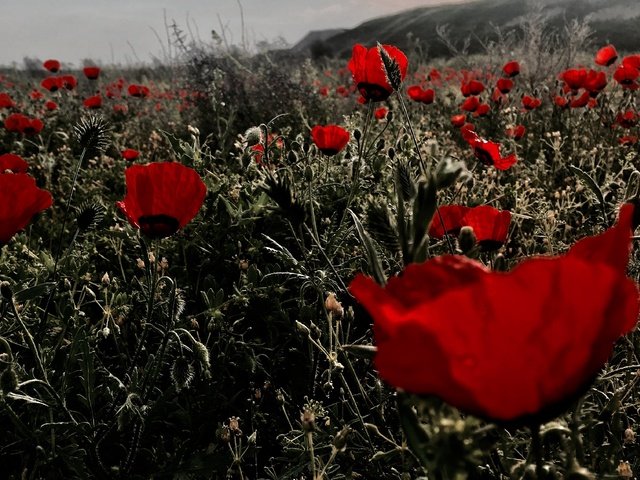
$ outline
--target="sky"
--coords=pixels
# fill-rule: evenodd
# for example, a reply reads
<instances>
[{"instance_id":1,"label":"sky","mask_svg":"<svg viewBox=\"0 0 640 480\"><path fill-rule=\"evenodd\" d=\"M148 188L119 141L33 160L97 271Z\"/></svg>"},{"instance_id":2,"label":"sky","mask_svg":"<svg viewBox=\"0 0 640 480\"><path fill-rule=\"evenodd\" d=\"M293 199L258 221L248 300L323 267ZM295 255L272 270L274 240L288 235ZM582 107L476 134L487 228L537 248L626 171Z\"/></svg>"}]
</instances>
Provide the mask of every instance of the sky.
<instances>
[{"instance_id":1,"label":"sky","mask_svg":"<svg viewBox=\"0 0 640 480\"><path fill-rule=\"evenodd\" d=\"M212 29L219 34L224 33L229 43L242 43L241 4L243 13L247 42L272 41L280 36L293 45L309 31L333 28L351 28L367 20L414 7L448 3L458 3L465 0L0 0L0 65L21 64L24 57L44 59L55 58L74 66L80 66L83 59L91 59L101 64L146 62L154 57L162 59L166 55L167 37L165 21L170 24L175 21L188 37L210 42Z\"/></svg>"}]
</instances>

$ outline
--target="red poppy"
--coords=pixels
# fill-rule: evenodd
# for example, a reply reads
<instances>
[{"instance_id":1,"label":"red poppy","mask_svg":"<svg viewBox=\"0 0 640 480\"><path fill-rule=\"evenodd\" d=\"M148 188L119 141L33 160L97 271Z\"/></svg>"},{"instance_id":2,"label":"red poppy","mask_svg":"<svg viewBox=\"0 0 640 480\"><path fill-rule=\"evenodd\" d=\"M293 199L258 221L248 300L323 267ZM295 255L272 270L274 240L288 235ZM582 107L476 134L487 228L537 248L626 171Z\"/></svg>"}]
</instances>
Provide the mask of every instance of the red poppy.
<instances>
[{"instance_id":1,"label":"red poppy","mask_svg":"<svg viewBox=\"0 0 640 480\"><path fill-rule=\"evenodd\" d=\"M0 93L0 108L11 108L15 107L15 104L9 95L10 94L4 93Z\"/></svg>"},{"instance_id":2,"label":"red poppy","mask_svg":"<svg viewBox=\"0 0 640 480\"><path fill-rule=\"evenodd\" d=\"M554 98L554 104L559 107L562 108L568 108L569 106L569 101L565 97L558 95L557 94Z\"/></svg>"},{"instance_id":3,"label":"red poppy","mask_svg":"<svg viewBox=\"0 0 640 480\"><path fill-rule=\"evenodd\" d=\"M135 150L136 149L127 148L121 152L122 156L125 160L132 161L136 160L140 155L139 151Z\"/></svg>"},{"instance_id":4,"label":"red poppy","mask_svg":"<svg viewBox=\"0 0 640 480\"><path fill-rule=\"evenodd\" d=\"M96 94L96 95L89 97L83 101L83 104L85 108L92 109L97 109L101 107L102 105L102 98L100 94Z\"/></svg>"},{"instance_id":5,"label":"red poppy","mask_svg":"<svg viewBox=\"0 0 640 480\"><path fill-rule=\"evenodd\" d=\"M29 93L30 98L35 101L44 98L44 94L40 91L35 89Z\"/></svg>"},{"instance_id":6,"label":"red poppy","mask_svg":"<svg viewBox=\"0 0 640 480\"><path fill-rule=\"evenodd\" d=\"M47 70L53 73L55 73L59 71L60 67L61 66L59 61L54 59L50 59L43 62L43 67Z\"/></svg>"},{"instance_id":7,"label":"red poppy","mask_svg":"<svg viewBox=\"0 0 640 480\"><path fill-rule=\"evenodd\" d=\"M517 162L516 154L511 154L505 157L500 156L500 144L486 140L478 136L474 131L469 130L463 133L464 138L472 148L477 159L485 165L494 167L499 170L507 170Z\"/></svg>"},{"instance_id":8,"label":"red poppy","mask_svg":"<svg viewBox=\"0 0 640 480\"><path fill-rule=\"evenodd\" d=\"M627 136L623 136L618 139L618 143L623 146L629 146L634 145L638 143L638 137L634 135L629 135Z\"/></svg>"},{"instance_id":9,"label":"red poppy","mask_svg":"<svg viewBox=\"0 0 640 480\"><path fill-rule=\"evenodd\" d=\"M590 95L588 91L584 91L580 96L571 100L570 105L571 108L580 108L584 107L588 105L590 99Z\"/></svg>"},{"instance_id":10,"label":"red poppy","mask_svg":"<svg viewBox=\"0 0 640 480\"><path fill-rule=\"evenodd\" d=\"M434 102L435 95L435 91L432 89L423 89L418 85L413 85L408 88L407 92L409 96L413 101L425 104L430 104Z\"/></svg>"},{"instance_id":11,"label":"red poppy","mask_svg":"<svg viewBox=\"0 0 640 480\"><path fill-rule=\"evenodd\" d=\"M386 118L389 110L385 107L378 107L374 112L374 117L378 120L382 120Z\"/></svg>"},{"instance_id":12,"label":"red poppy","mask_svg":"<svg viewBox=\"0 0 640 480\"><path fill-rule=\"evenodd\" d=\"M609 66L613 64L616 60L618 58L618 54L614 46L610 44L603 47L596 53L595 59L595 63L602 66Z\"/></svg>"},{"instance_id":13,"label":"red poppy","mask_svg":"<svg viewBox=\"0 0 640 480\"><path fill-rule=\"evenodd\" d=\"M587 77L587 73L586 69L568 69L560 74L560 78L570 90L576 91L584 86L585 81Z\"/></svg>"},{"instance_id":14,"label":"red poppy","mask_svg":"<svg viewBox=\"0 0 640 480\"><path fill-rule=\"evenodd\" d=\"M504 65L502 70L504 74L508 77L513 77L519 74L520 72L520 66L518 62L516 61L510 61Z\"/></svg>"},{"instance_id":15,"label":"red poppy","mask_svg":"<svg viewBox=\"0 0 640 480\"><path fill-rule=\"evenodd\" d=\"M606 87L607 83L607 78L605 72L601 72L593 70L590 70L588 73L584 83L584 87L590 94L590 96L595 97Z\"/></svg>"},{"instance_id":16,"label":"red poppy","mask_svg":"<svg viewBox=\"0 0 640 480\"><path fill-rule=\"evenodd\" d=\"M637 85L635 81L640 75L640 71L636 68L630 65L626 65L623 63L615 70L614 75L614 79L621 85L627 87L632 87Z\"/></svg>"},{"instance_id":17,"label":"red poppy","mask_svg":"<svg viewBox=\"0 0 640 480\"><path fill-rule=\"evenodd\" d=\"M352 56L348 64L348 66L358 90L366 100L374 102L386 100L393 92L393 88L387 79L385 70L378 47L373 47L368 49L359 43L353 46ZM408 61L405 55L401 50L394 46L388 45L381 46L397 64L400 70L401 80L405 78L408 66Z\"/></svg>"},{"instance_id":18,"label":"red poppy","mask_svg":"<svg viewBox=\"0 0 640 480\"><path fill-rule=\"evenodd\" d=\"M480 104L480 102L478 98L474 96L470 96L462 103L460 108L465 111L472 112L476 110Z\"/></svg>"},{"instance_id":19,"label":"red poppy","mask_svg":"<svg viewBox=\"0 0 640 480\"><path fill-rule=\"evenodd\" d=\"M626 110L628 111L618 113L615 120L614 125L619 125L623 128L631 128L636 125L638 120L638 116L636 112L632 110Z\"/></svg>"},{"instance_id":20,"label":"red poppy","mask_svg":"<svg viewBox=\"0 0 640 480\"><path fill-rule=\"evenodd\" d=\"M517 141L521 139L525 135L526 131L526 129L524 125L517 125L506 130L506 135L512 138Z\"/></svg>"},{"instance_id":21,"label":"red poppy","mask_svg":"<svg viewBox=\"0 0 640 480\"><path fill-rule=\"evenodd\" d=\"M196 215L203 203L207 188L196 171L179 163L163 162L144 165L134 165L127 168L126 173L126 180L127 192L124 200L115 203L126 216L130 223L148 237L153 238L163 238L172 235L189 223Z\"/></svg>"},{"instance_id":22,"label":"red poppy","mask_svg":"<svg viewBox=\"0 0 640 480\"><path fill-rule=\"evenodd\" d=\"M38 134L43 129L44 125L42 121L36 118L31 118L19 113L15 113L10 115L5 119L4 124L6 129L11 132L23 133L27 135Z\"/></svg>"},{"instance_id":23,"label":"red poppy","mask_svg":"<svg viewBox=\"0 0 640 480\"><path fill-rule=\"evenodd\" d=\"M467 226L472 228L478 243L485 250L497 249L506 242L512 214L507 210L502 211L487 205L475 207L469 207L457 205L439 206L439 213L434 216L429 227L429 235L434 238L443 238L445 234L457 235L463 227Z\"/></svg>"},{"instance_id":24,"label":"red poppy","mask_svg":"<svg viewBox=\"0 0 640 480\"><path fill-rule=\"evenodd\" d=\"M621 63L626 67L633 68L637 69L635 70L640 70L640 54L633 54L627 56L623 58Z\"/></svg>"},{"instance_id":25,"label":"red poppy","mask_svg":"<svg viewBox=\"0 0 640 480\"><path fill-rule=\"evenodd\" d=\"M472 80L468 82L461 85L461 91L464 97L468 97L471 95L478 95L484 91L484 86L482 82L476 80Z\"/></svg>"},{"instance_id":26,"label":"red poppy","mask_svg":"<svg viewBox=\"0 0 640 480\"><path fill-rule=\"evenodd\" d=\"M58 107L57 103L53 101L49 100L50 101L45 102L45 108L49 111L53 111L57 109Z\"/></svg>"},{"instance_id":27,"label":"red poppy","mask_svg":"<svg viewBox=\"0 0 640 480\"><path fill-rule=\"evenodd\" d=\"M341 127L336 125L330 125L324 126L316 125L311 129L311 134L313 141L316 145L325 155L332 156L337 154L346 146L350 139L350 135L348 131Z\"/></svg>"},{"instance_id":28,"label":"red poppy","mask_svg":"<svg viewBox=\"0 0 640 480\"><path fill-rule=\"evenodd\" d=\"M506 102L507 98L507 96L501 92L498 88L495 88L492 93L491 97L490 98L491 101L498 104L502 104Z\"/></svg>"},{"instance_id":29,"label":"red poppy","mask_svg":"<svg viewBox=\"0 0 640 480\"><path fill-rule=\"evenodd\" d=\"M325 86L326 87L321 87L318 91L318 92L320 95L325 97L328 96L329 92L329 88Z\"/></svg>"},{"instance_id":30,"label":"red poppy","mask_svg":"<svg viewBox=\"0 0 640 480\"><path fill-rule=\"evenodd\" d=\"M64 75L60 78L62 79L62 83L65 89L69 90L73 90L77 85L77 78L73 75Z\"/></svg>"},{"instance_id":31,"label":"red poppy","mask_svg":"<svg viewBox=\"0 0 640 480\"><path fill-rule=\"evenodd\" d=\"M129 84L127 91L130 96L137 97L145 97L149 96L150 92L149 88L143 85L141 85L131 84L130 86Z\"/></svg>"},{"instance_id":32,"label":"red poppy","mask_svg":"<svg viewBox=\"0 0 640 480\"><path fill-rule=\"evenodd\" d=\"M373 318L377 350L375 364L380 376L391 385L412 393L437 396L459 409L489 419L508 422L546 421L561 413L566 406L589 386L611 355L616 340L634 329L640 309L638 286L625 276L629 255L634 207L628 203L621 209L619 223L602 234L580 240L566 255L528 259L507 273L489 271L482 264L461 256L447 255L407 267L401 276L391 278L385 288L361 274L351 282L349 290Z\"/></svg>"},{"instance_id":33,"label":"red poppy","mask_svg":"<svg viewBox=\"0 0 640 480\"><path fill-rule=\"evenodd\" d=\"M478 117L483 117L487 116L490 111L490 105L483 103L481 103L473 113L473 117L477 118Z\"/></svg>"},{"instance_id":34,"label":"red poppy","mask_svg":"<svg viewBox=\"0 0 640 480\"><path fill-rule=\"evenodd\" d=\"M27 162L19 156L15 154L7 153L0 156L0 173L4 173L6 170L10 170L13 173L26 173L29 166Z\"/></svg>"},{"instance_id":35,"label":"red poppy","mask_svg":"<svg viewBox=\"0 0 640 480\"><path fill-rule=\"evenodd\" d=\"M90 80L95 80L99 77L101 70L99 67L93 66L88 66L83 68L83 72L86 78Z\"/></svg>"},{"instance_id":36,"label":"red poppy","mask_svg":"<svg viewBox=\"0 0 640 480\"><path fill-rule=\"evenodd\" d=\"M507 78L500 78L497 82L496 86L499 91L503 94L509 93L512 89L514 85L513 81Z\"/></svg>"},{"instance_id":37,"label":"red poppy","mask_svg":"<svg viewBox=\"0 0 640 480\"><path fill-rule=\"evenodd\" d=\"M62 88L63 88L63 82L61 77L49 76L42 80L41 85L42 88L51 92L54 92Z\"/></svg>"},{"instance_id":38,"label":"red poppy","mask_svg":"<svg viewBox=\"0 0 640 480\"><path fill-rule=\"evenodd\" d=\"M541 103L542 103L540 99L528 95L524 95L522 98L522 104L525 109L529 111L536 109L536 108L540 107Z\"/></svg>"},{"instance_id":39,"label":"red poppy","mask_svg":"<svg viewBox=\"0 0 640 480\"><path fill-rule=\"evenodd\" d=\"M466 115L464 114L459 114L457 115L453 115L451 118L451 122L453 126L459 128L463 126L465 124L466 120Z\"/></svg>"},{"instance_id":40,"label":"red poppy","mask_svg":"<svg viewBox=\"0 0 640 480\"><path fill-rule=\"evenodd\" d=\"M48 208L52 205L52 198L49 192L36 187L35 179L24 173L0 173L0 246L7 244L14 234L26 227L35 214Z\"/></svg>"}]
</instances>

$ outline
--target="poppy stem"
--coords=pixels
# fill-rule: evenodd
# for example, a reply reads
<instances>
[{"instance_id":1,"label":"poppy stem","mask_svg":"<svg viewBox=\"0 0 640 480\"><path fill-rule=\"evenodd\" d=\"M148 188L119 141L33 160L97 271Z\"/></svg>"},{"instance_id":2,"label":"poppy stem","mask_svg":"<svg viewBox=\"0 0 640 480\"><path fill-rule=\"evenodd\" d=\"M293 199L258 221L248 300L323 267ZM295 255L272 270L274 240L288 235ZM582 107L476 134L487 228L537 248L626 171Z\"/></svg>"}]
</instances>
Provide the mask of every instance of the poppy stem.
<instances>
[{"instance_id":1,"label":"poppy stem","mask_svg":"<svg viewBox=\"0 0 640 480\"><path fill-rule=\"evenodd\" d=\"M534 457L536 468L536 475L538 479L543 479L543 457L542 444L540 432L540 425L541 424L537 423L530 426L530 430L532 435L531 444L531 452Z\"/></svg>"}]
</instances>

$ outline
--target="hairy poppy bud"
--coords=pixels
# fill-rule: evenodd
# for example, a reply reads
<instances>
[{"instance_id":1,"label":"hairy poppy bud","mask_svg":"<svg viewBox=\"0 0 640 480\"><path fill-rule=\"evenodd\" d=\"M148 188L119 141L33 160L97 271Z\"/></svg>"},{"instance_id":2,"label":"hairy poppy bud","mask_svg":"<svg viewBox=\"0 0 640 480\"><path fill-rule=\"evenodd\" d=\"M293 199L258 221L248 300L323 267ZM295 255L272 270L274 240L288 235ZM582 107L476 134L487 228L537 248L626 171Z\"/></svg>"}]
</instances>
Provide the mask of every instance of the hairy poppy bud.
<instances>
[{"instance_id":1,"label":"hairy poppy bud","mask_svg":"<svg viewBox=\"0 0 640 480\"><path fill-rule=\"evenodd\" d=\"M5 300L9 300L9 301L13 299L13 293L9 282L5 281L1 282L0 283L0 293Z\"/></svg>"},{"instance_id":2,"label":"hairy poppy bud","mask_svg":"<svg viewBox=\"0 0 640 480\"><path fill-rule=\"evenodd\" d=\"M473 250L477 243L477 239L471 226L465 226L461 228L460 233L458 237L459 244L461 251L465 254L469 253Z\"/></svg>"}]
</instances>

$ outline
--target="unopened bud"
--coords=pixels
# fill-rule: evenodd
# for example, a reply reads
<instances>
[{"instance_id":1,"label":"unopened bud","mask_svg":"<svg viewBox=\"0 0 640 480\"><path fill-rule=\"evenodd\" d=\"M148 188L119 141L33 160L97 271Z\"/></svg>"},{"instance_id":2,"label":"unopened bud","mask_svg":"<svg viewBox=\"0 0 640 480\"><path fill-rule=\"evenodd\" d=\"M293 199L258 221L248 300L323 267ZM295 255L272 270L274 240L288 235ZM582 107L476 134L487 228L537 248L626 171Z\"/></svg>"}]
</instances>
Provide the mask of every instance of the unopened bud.
<instances>
[{"instance_id":1,"label":"unopened bud","mask_svg":"<svg viewBox=\"0 0 640 480\"><path fill-rule=\"evenodd\" d=\"M13 293L9 282L5 281L1 282L0 283L0 293L4 299L8 300L12 300L13 298Z\"/></svg>"},{"instance_id":2,"label":"unopened bud","mask_svg":"<svg viewBox=\"0 0 640 480\"><path fill-rule=\"evenodd\" d=\"M262 142L262 135L260 127L250 127L245 133L245 137L248 147L254 146Z\"/></svg>"},{"instance_id":3,"label":"unopened bud","mask_svg":"<svg viewBox=\"0 0 640 480\"><path fill-rule=\"evenodd\" d=\"M301 414L300 420L302 425L303 430L306 432L311 432L315 431L316 427L316 419L315 412L310 409L305 409Z\"/></svg>"},{"instance_id":4,"label":"unopened bud","mask_svg":"<svg viewBox=\"0 0 640 480\"><path fill-rule=\"evenodd\" d=\"M344 310L341 304L337 299L334 293L329 293L325 301L325 307L333 316L333 317L338 319L343 317Z\"/></svg>"},{"instance_id":5,"label":"unopened bud","mask_svg":"<svg viewBox=\"0 0 640 480\"><path fill-rule=\"evenodd\" d=\"M356 127L353 132L353 137L358 141L360 140L362 136L362 132L358 129Z\"/></svg>"},{"instance_id":6,"label":"unopened bud","mask_svg":"<svg viewBox=\"0 0 640 480\"><path fill-rule=\"evenodd\" d=\"M384 138L380 138L376 144L376 148L378 152L379 151L383 150L385 146L385 142Z\"/></svg>"},{"instance_id":7,"label":"unopened bud","mask_svg":"<svg viewBox=\"0 0 640 480\"><path fill-rule=\"evenodd\" d=\"M105 286L109 286L110 284L110 277L108 273L106 273L102 276L101 281L101 283Z\"/></svg>"},{"instance_id":8,"label":"unopened bud","mask_svg":"<svg viewBox=\"0 0 640 480\"><path fill-rule=\"evenodd\" d=\"M344 426L341 431L337 433L333 440L333 445L338 452L343 452L346 450L347 438L350 433L351 433L352 429L348 426Z\"/></svg>"},{"instance_id":9,"label":"unopened bud","mask_svg":"<svg viewBox=\"0 0 640 480\"><path fill-rule=\"evenodd\" d=\"M287 159L290 164L294 164L298 162L298 157L294 150L290 150L287 155Z\"/></svg>"},{"instance_id":10,"label":"unopened bud","mask_svg":"<svg viewBox=\"0 0 640 480\"><path fill-rule=\"evenodd\" d=\"M472 227L468 226L465 226L461 228L458 239L460 248L462 252L466 254L472 250L476 246L477 240L474 232Z\"/></svg>"}]
</instances>

